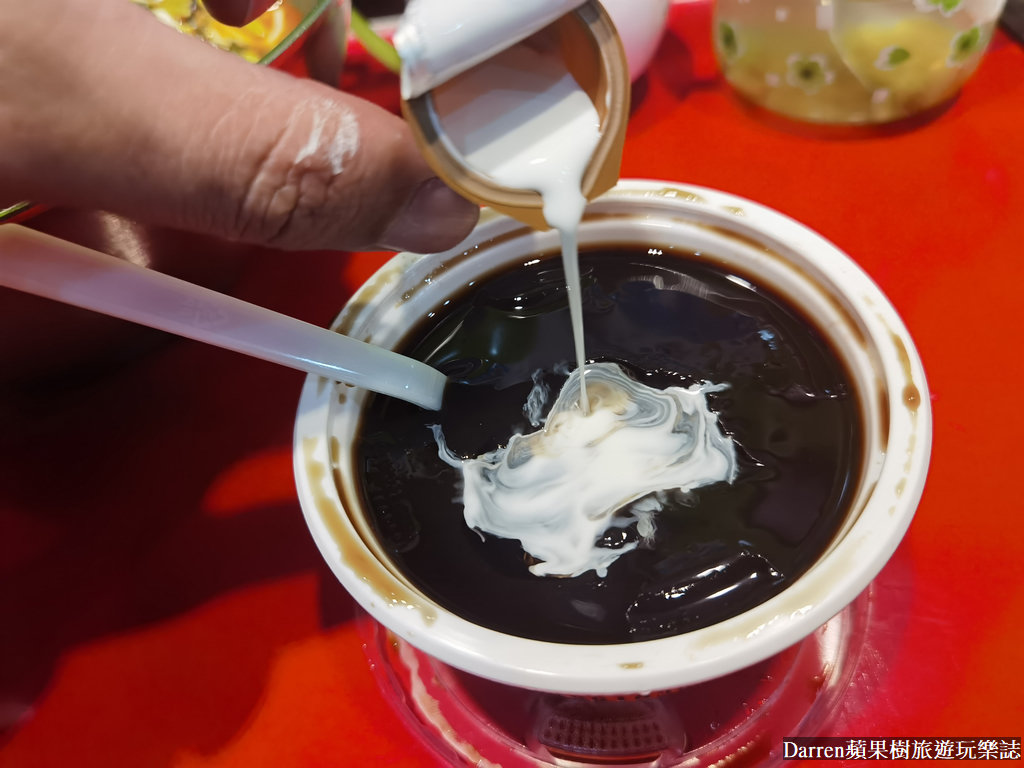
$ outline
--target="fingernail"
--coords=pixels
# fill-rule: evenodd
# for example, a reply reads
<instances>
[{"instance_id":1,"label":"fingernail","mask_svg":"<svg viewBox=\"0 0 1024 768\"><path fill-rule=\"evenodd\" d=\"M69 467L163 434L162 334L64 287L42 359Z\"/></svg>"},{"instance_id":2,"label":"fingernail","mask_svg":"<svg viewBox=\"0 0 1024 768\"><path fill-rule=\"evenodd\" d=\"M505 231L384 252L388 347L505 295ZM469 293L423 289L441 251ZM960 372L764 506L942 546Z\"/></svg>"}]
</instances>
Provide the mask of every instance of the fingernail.
<instances>
[{"instance_id":1,"label":"fingernail","mask_svg":"<svg viewBox=\"0 0 1024 768\"><path fill-rule=\"evenodd\" d=\"M479 207L461 197L437 178L432 178L420 184L405 207L389 225L381 239L381 246L388 249L427 252L439 251L456 245L471 231L479 217Z\"/></svg>"}]
</instances>

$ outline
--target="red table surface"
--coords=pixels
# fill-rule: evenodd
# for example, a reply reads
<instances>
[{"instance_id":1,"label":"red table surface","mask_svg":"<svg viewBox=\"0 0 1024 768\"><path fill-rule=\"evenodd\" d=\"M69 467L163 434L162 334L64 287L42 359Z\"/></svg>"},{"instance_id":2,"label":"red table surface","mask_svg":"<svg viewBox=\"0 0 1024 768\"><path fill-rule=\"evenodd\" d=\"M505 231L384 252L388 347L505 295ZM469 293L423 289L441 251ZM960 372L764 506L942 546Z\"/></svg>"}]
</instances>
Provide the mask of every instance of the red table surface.
<instances>
[{"instance_id":1,"label":"red table surface","mask_svg":"<svg viewBox=\"0 0 1024 768\"><path fill-rule=\"evenodd\" d=\"M436 766L436 758L412 737L378 691L355 625L353 604L322 563L301 517L291 474L291 429L302 374L180 340L70 388L0 406L0 768L55 766L217 768L232 766ZM886 585L871 680L857 680L837 736L1021 736L1024 593L1019 461L1024 419L1012 396L1024 378L1020 334L1024 245L1024 51L999 33L977 75L947 111L912 129L831 138L761 120L743 107L719 77L709 50L709 6L691 2L674 7L670 29L647 76L636 87L622 176L660 178L717 188L770 205L819 231L858 261L893 300L919 346L930 384L935 421L933 458L927 489L907 538L882 576ZM254 254L235 294L322 325L384 258L383 254ZM345 82L393 106L395 81L354 61Z\"/></svg>"}]
</instances>

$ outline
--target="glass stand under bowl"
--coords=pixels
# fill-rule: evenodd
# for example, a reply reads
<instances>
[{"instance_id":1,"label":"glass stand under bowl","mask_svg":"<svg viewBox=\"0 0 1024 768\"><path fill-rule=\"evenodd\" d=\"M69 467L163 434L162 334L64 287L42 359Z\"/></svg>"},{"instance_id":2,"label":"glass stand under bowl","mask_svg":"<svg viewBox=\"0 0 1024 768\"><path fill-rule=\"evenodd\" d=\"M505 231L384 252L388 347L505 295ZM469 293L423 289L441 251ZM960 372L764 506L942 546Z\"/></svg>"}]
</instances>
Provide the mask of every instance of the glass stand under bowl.
<instances>
[{"instance_id":1,"label":"glass stand under bowl","mask_svg":"<svg viewBox=\"0 0 1024 768\"><path fill-rule=\"evenodd\" d=\"M445 764L513 768L615 766L658 768L722 765L772 765L782 761L782 742L785 737L826 735L838 715L839 705L859 666L876 605L874 584L842 612L800 643L773 657L731 675L684 688L643 695L601 698L542 693L492 682L455 669L420 652L364 614L358 619L368 657L383 693L411 729Z\"/></svg>"}]
</instances>

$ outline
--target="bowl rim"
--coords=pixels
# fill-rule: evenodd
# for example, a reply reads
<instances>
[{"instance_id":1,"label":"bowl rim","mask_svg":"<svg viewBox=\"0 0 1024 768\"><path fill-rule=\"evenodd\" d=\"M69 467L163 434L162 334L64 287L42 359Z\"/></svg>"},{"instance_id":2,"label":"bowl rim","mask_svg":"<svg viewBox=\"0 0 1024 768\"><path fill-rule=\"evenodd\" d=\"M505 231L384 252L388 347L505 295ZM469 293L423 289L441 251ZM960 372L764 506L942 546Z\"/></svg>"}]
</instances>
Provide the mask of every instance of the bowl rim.
<instances>
[{"instance_id":1,"label":"bowl rim","mask_svg":"<svg viewBox=\"0 0 1024 768\"><path fill-rule=\"evenodd\" d=\"M906 327L882 291L852 259L811 229L770 208L731 194L694 185L652 180L624 180L588 208L588 215L626 207L643 216L645 211L681 214L715 222L736 235L770 243L782 253L813 254L813 260L855 308L891 382L885 391L889 409L888 438L870 501L823 557L778 595L737 616L705 628L657 640L605 645L561 644L515 637L477 626L428 601L372 553L348 517L334 479L336 457L332 453L330 427L332 405L352 397L351 389L336 390L320 377L308 376L301 393L295 428L294 459L299 500L314 540L334 573L362 607L387 628L427 654L464 671L510 685L569 694L616 695L664 690L719 677L773 656L810 634L855 599L887 562L905 534L924 489L931 449L931 408L922 364ZM457 257L503 233L523 228L517 222L486 212L478 226L462 244L442 254L398 254L354 294L333 325L344 328L380 294L382 284ZM351 536L343 552L326 526L322 514L338 515ZM912 409L906 398L911 387L917 394Z\"/></svg>"},{"instance_id":2,"label":"bowl rim","mask_svg":"<svg viewBox=\"0 0 1024 768\"><path fill-rule=\"evenodd\" d=\"M292 47L301 37L307 33L310 29L331 6L341 5L344 0L314 0L313 5L308 12L304 13L297 25L273 48L261 57L256 63L263 65L269 65L273 63Z\"/></svg>"}]
</instances>

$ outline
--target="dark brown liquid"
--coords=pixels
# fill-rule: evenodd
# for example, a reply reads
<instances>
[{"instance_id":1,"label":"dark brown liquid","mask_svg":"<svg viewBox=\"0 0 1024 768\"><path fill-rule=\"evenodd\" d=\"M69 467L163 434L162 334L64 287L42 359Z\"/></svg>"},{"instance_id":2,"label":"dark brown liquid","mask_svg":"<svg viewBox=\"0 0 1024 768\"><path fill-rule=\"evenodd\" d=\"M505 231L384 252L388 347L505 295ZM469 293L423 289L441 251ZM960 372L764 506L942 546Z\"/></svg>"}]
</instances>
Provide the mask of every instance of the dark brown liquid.
<instances>
[{"instance_id":1,"label":"dark brown liquid","mask_svg":"<svg viewBox=\"0 0 1024 768\"><path fill-rule=\"evenodd\" d=\"M457 297L427 326L415 331L403 351L437 366L451 377L442 412L432 413L390 398L376 398L365 415L358 461L366 501L378 535L400 569L424 592L463 618L506 633L554 642L611 643L652 639L693 630L732 617L778 593L816 560L839 529L860 471L862 427L850 377L814 324L772 295L694 259L637 250L599 250L581 254L587 359L618 362L640 381L659 388L705 381L730 385L726 391L708 394L708 403L738 447L739 471L736 480L673 495L667 508L658 513L655 541L620 557L602 578L591 571L574 578L537 577L528 571L529 560L518 541L483 535L466 527L461 510L458 472L441 461L429 425L440 424L450 449L467 458L503 445L512 433L534 431L522 411L538 368L551 389L549 407L565 378L554 370L574 360L564 278L557 258L497 275ZM601 543L614 548L638 537L635 530L612 530Z\"/></svg>"}]
</instances>

